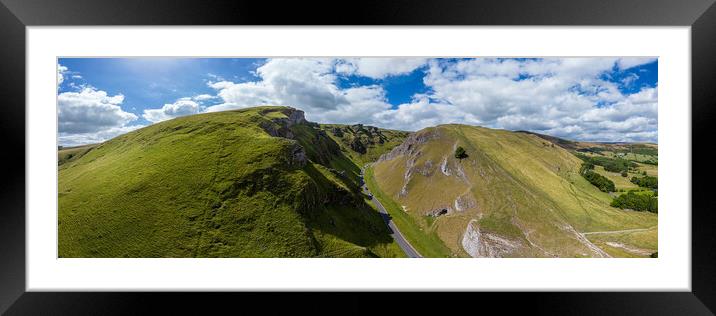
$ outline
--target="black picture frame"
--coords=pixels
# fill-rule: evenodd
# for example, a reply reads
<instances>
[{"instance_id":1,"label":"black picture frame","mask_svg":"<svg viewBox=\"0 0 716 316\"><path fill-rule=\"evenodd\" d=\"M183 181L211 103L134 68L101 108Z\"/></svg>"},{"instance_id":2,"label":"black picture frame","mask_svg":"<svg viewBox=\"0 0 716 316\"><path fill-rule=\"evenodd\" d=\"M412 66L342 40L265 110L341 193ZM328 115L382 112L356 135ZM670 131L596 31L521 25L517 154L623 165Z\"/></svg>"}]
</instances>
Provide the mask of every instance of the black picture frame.
<instances>
[{"instance_id":1,"label":"black picture frame","mask_svg":"<svg viewBox=\"0 0 716 316\"><path fill-rule=\"evenodd\" d=\"M470 296L470 304L486 304L506 299L521 303L508 305L509 311L542 312L553 314L679 314L712 315L716 308L716 235L712 229L714 222L714 199L709 198L716 169L711 167L713 136L711 124L716 118L716 9L713 0L670 1L666 0L547 0L525 1L512 0L472 1L445 0L415 1L374 1L327 3L300 1L282 4L265 1L202 1L22 0L0 0L0 101L0 130L3 136L3 180L0 185L0 311L9 314L132 314L138 311L150 313L164 311L169 302L185 311L209 311L226 306L262 304L255 294L121 293L67 293L25 292L25 174L27 167L25 149L25 38L26 26L59 25L416 25L552 25L571 26L586 25L691 26L692 64L692 153L692 189L692 291L672 293L485 293ZM339 305L347 313L373 310L368 301L376 298L364 293L349 294L343 293L321 301ZM271 298L285 303L270 305L268 311L305 309L314 298L307 295L282 293ZM444 299L423 294L410 295L412 302ZM423 304L400 304L400 311L424 310ZM190 302L213 301L211 306L194 305Z\"/></svg>"}]
</instances>

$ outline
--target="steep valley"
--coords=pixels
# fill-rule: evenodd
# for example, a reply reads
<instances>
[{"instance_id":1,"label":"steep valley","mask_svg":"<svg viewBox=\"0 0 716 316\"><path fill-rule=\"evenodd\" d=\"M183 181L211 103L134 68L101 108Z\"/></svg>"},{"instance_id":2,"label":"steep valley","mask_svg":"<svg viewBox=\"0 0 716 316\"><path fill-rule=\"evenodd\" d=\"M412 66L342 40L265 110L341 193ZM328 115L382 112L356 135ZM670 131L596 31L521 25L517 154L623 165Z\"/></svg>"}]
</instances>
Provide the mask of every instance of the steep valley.
<instances>
[{"instance_id":1,"label":"steep valley","mask_svg":"<svg viewBox=\"0 0 716 316\"><path fill-rule=\"evenodd\" d=\"M382 203L406 239L425 257L646 257L657 251L657 214L610 207L613 196L598 189L579 174L583 162L574 152L598 146L590 143L577 143L543 135L455 124L441 125L411 133L363 125L320 124L307 121L302 110L286 107L267 106L180 117L139 129L98 144L58 150L58 245L60 257L405 257L382 218L362 189L361 167L367 166L364 179L371 193ZM656 164L638 164L649 167L648 173L656 175ZM628 147L621 145L608 145L615 153ZM656 145L643 145L642 152L653 151ZM464 149L464 155L457 155L458 148Z\"/></svg>"}]
</instances>

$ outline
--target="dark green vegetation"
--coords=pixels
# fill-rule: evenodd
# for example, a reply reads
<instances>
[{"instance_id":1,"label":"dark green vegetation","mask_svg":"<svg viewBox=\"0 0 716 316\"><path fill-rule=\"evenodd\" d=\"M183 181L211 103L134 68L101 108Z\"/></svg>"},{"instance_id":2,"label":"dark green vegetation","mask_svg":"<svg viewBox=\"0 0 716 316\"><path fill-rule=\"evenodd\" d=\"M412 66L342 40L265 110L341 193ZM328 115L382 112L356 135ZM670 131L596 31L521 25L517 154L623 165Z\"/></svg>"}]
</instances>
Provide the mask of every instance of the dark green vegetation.
<instances>
[{"instance_id":1,"label":"dark green vegetation","mask_svg":"<svg viewBox=\"0 0 716 316\"><path fill-rule=\"evenodd\" d=\"M390 130L359 124L352 125L330 124L321 124L320 128L328 134L340 147L344 154L358 166L362 166L368 163L377 160L383 154L402 143L409 133L404 131Z\"/></svg>"},{"instance_id":2,"label":"dark green vegetation","mask_svg":"<svg viewBox=\"0 0 716 316\"><path fill-rule=\"evenodd\" d=\"M174 119L131 132L85 150L59 153L59 191L58 244L60 257L384 257L404 256L391 237L379 213L368 205L353 174L359 170L338 144L316 124L305 121L302 112L288 107L259 107L244 110L202 114Z\"/></svg>"},{"instance_id":3,"label":"dark green vegetation","mask_svg":"<svg viewBox=\"0 0 716 316\"><path fill-rule=\"evenodd\" d=\"M617 158L613 158L598 156L589 156L582 154L576 154L579 158L588 163L601 166L607 171L614 172L628 172L632 168L637 167L636 163L630 161L625 159Z\"/></svg>"},{"instance_id":4,"label":"dark green vegetation","mask_svg":"<svg viewBox=\"0 0 716 316\"><path fill-rule=\"evenodd\" d=\"M462 160L463 159L468 157L468 155L466 153L464 148L460 146L459 145L456 149L454 154L455 158Z\"/></svg>"},{"instance_id":5,"label":"dark green vegetation","mask_svg":"<svg viewBox=\"0 0 716 316\"><path fill-rule=\"evenodd\" d=\"M622 209L630 209L636 211L646 211L654 213L658 213L658 198L653 196L650 194L641 192L637 193L630 191L628 193L622 194L617 197L612 201L611 206L616 207Z\"/></svg>"},{"instance_id":6,"label":"dark green vegetation","mask_svg":"<svg viewBox=\"0 0 716 316\"><path fill-rule=\"evenodd\" d=\"M594 165L590 163L583 163L580 169L580 174L588 181L593 185L597 187L600 191L605 192L615 192L615 187L614 182L603 176L593 171L594 169Z\"/></svg>"},{"instance_id":7,"label":"dark green vegetation","mask_svg":"<svg viewBox=\"0 0 716 316\"><path fill-rule=\"evenodd\" d=\"M634 177L632 177L631 182L638 185L638 186L647 188L652 189L658 189L658 178L656 177L649 176L645 176L640 178Z\"/></svg>"}]
</instances>

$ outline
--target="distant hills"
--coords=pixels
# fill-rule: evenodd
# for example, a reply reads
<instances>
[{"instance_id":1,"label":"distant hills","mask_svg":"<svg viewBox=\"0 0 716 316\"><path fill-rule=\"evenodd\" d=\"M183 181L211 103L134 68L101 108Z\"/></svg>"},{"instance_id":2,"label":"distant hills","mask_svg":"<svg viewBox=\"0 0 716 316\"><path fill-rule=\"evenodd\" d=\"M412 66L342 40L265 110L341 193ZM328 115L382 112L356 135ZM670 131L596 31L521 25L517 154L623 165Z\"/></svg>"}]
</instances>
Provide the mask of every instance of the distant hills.
<instances>
[{"instance_id":1,"label":"distant hills","mask_svg":"<svg viewBox=\"0 0 716 316\"><path fill-rule=\"evenodd\" d=\"M582 163L577 153L656 162L656 144L604 144L577 142L526 132L515 132L455 124L432 127L412 133L362 125L320 124L307 121L299 109L267 106L232 111L185 116L152 125L99 144L58 149L59 201L58 231L60 257L404 257L380 215L368 202L369 197L361 192L360 168L367 166L365 182L389 212L401 232L424 257L647 257L657 250L657 214L624 210L609 206L614 194L602 192L578 174ZM656 174L656 165L642 163L628 172L638 175L642 167ZM457 147L463 148L467 157L455 157Z\"/></svg>"}]
</instances>

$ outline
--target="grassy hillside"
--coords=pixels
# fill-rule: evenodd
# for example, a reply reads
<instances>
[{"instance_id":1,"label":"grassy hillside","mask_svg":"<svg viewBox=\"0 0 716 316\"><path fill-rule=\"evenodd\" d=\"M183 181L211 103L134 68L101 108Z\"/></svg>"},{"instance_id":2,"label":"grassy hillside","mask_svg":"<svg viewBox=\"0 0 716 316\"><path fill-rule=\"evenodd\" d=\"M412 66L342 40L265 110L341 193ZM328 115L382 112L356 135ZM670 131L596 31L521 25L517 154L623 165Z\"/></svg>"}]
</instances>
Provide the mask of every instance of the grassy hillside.
<instances>
[{"instance_id":1,"label":"grassy hillside","mask_svg":"<svg viewBox=\"0 0 716 316\"><path fill-rule=\"evenodd\" d=\"M400 229L401 233L420 254L425 257L450 257L455 256L450 249L446 247L435 231L433 226L429 224L425 226L418 224L412 216L404 211L392 198L382 191L376 183L374 173L372 168L367 168L365 176L366 178L366 184L375 197L380 200L393 220Z\"/></svg>"},{"instance_id":2,"label":"grassy hillside","mask_svg":"<svg viewBox=\"0 0 716 316\"><path fill-rule=\"evenodd\" d=\"M453 255L484 257L590 257L622 256L625 250L639 257L650 251L656 251L656 234L643 234L637 238L606 234L583 234L590 232L616 231L651 228L657 225L657 214L621 210L608 206L612 198L589 183L578 172L582 161L567 150L549 140L531 134L460 125L443 125L418 131L372 166L375 183L381 191L427 234L435 232ZM454 154L457 147L463 147L469 157L457 160ZM598 236L599 240L592 243L591 236ZM624 247L611 247L618 244Z\"/></svg>"},{"instance_id":3,"label":"grassy hillside","mask_svg":"<svg viewBox=\"0 0 716 316\"><path fill-rule=\"evenodd\" d=\"M69 153L59 153L59 257L386 257L403 256L378 213L366 203L355 180L347 175L359 169L341 150L339 145L315 124L304 121L302 111L284 107L261 107L235 111L202 114L174 119L128 133L67 158Z\"/></svg>"},{"instance_id":4,"label":"grassy hillside","mask_svg":"<svg viewBox=\"0 0 716 316\"><path fill-rule=\"evenodd\" d=\"M383 129L370 126L365 126L361 124L352 125L330 124L321 124L321 129L325 131L332 139L338 143L345 155L353 161L357 166L363 166L368 163L375 161L383 154L402 143L408 136L410 132Z\"/></svg>"},{"instance_id":5,"label":"grassy hillside","mask_svg":"<svg viewBox=\"0 0 716 316\"><path fill-rule=\"evenodd\" d=\"M58 151L58 165L61 165L69 161L79 158L97 146L97 144L86 145L73 147L59 148Z\"/></svg>"}]
</instances>

